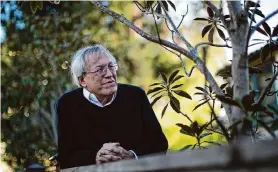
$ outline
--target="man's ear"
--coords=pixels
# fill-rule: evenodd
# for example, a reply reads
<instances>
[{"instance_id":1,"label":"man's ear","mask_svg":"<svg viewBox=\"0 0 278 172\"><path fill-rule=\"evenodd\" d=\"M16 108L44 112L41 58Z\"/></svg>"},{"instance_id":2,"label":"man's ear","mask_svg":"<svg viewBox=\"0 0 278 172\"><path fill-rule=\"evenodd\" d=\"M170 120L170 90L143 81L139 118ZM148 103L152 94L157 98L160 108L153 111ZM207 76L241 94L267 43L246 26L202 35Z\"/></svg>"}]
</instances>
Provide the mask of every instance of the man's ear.
<instances>
[{"instance_id":1,"label":"man's ear","mask_svg":"<svg viewBox=\"0 0 278 172\"><path fill-rule=\"evenodd\" d=\"M83 76L79 78L79 82L82 87L86 87L86 83Z\"/></svg>"}]
</instances>

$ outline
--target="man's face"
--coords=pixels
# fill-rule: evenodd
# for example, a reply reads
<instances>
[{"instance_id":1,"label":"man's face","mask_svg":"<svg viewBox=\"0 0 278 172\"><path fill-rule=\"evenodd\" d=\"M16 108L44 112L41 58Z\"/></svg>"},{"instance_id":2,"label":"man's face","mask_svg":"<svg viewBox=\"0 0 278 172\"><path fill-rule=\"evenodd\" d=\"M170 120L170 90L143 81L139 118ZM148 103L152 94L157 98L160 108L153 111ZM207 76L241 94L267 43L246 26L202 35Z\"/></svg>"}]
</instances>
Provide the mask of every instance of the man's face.
<instances>
[{"instance_id":1,"label":"man's face","mask_svg":"<svg viewBox=\"0 0 278 172\"><path fill-rule=\"evenodd\" d=\"M113 95L117 90L116 71L111 66L115 65L107 56L105 53L100 53L100 54L99 58L94 58L92 54L89 54L85 59L85 73L81 79L80 80L80 84L90 92L94 94L98 97L102 97L109 96Z\"/></svg>"}]
</instances>

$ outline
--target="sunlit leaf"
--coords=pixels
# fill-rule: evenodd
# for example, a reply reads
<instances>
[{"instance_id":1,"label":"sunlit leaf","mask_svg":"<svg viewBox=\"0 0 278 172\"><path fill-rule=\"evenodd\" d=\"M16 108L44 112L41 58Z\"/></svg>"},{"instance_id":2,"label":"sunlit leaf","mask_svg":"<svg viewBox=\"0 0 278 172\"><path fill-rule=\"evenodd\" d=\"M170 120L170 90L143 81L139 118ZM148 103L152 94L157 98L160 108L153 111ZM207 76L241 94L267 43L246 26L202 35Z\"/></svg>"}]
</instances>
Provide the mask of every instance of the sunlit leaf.
<instances>
[{"instance_id":1,"label":"sunlit leaf","mask_svg":"<svg viewBox=\"0 0 278 172\"><path fill-rule=\"evenodd\" d=\"M201 106L208 102L209 100L209 99L197 105L193 110L193 111L197 109Z\"/></svg>"},{"instance_id":2,"label":"sunlit leaf","mask_svg":"<svg viewBox=\"0 0 278 172\"><path fill-rule=\"evenodd\" d=\"M152 98L156 96L166 90L161 90L157 92L150 97Z\"/></svg>"},{"instance_id":3,"label":"sunlit leaf","mask_svg":"<svg viewBox=\"0 0 278 172\"><path fill-rule=\"evenodd\" d=\"M172 84L183 77L185 77L183 75L179 75L177 76L176 76L170 84Z\"/></svg>"},{"instance_id":4,"label":"sunlit leaf","mask_svg":"<svg viewBox=\"0 0 278 172\"><path fill-rule=\"evenodd\" d=\"M156 87L153 89L148 90L147 94L150 94L158 91L164 88L162 87Z\"/></svg>"},{"instance_id":5,"label":"sunlit leaf","mask_svg":"<svg viewBox=\"0 0 278 172\"><path fill-rule=\"evenodd\" d=\"M186 92L181 90L173 90L174 93L178 94L178 95L192 100L191 96Z\"/></svg>"},{"instance_id":6,"label":"sunlit leaf","mask_svg":"<svg viewBox=\"0 0 278 172\"><path fill-rule=\"evenodd\" d=\"M165 113L169 103L167 103L165 107L164 107L162 111L161 117L162 119Z\"/></svg>"},{"instance_id":7,"label":"sunlit leaf","mask_svg":"<svg viewBox=\"0 0 278 172\"><path fill-rule=\"evenodd\" d=\"M161 76L165 84L169 83L167 82L167 78L165 74L164 73L160 73Z\"/></svg>"},{"instance_id":8,"label":"sunlit leaf","mask_svg":"<svg viewBox=\"0 0 278 172\"><path fill-rule=\"evenodd\" d=\"M212 24L208 25L205 27L204 28L202 31L202 36L203 38L210 29L211 29L212 25L210 25Z\"/></svg>"},{"instance_id":9,"label":"sunlit leaf","mask_svg":"<svg viewBox=\"0 0 278 172\"><path fill-rule=\"evenodd\" d=\"M177 74L178 74L179 70L174 71L170 76L169 79L169 83L173 83L172 82Z\"/></svg>"},{"instance_id":10,"label":"sunlit leaf","mask_svg":"<svg viewBox=\"0 0 278 172\"><path fill-rule=\"evenodd\" d=\"M158 97L157 97L152 101L151 106L153 106L159 99L163 97L162 95Z\"/></svg>"},{"instance_id":11,"label":"sunlit leaf","mask_svg":"<svg viewBox=\"0 0 278 172\"><path fill-rule=\"evenodd\" d=\"M180 87L184 84L179 84L174 86L170 89L175 89Z\"/></svg>"},{"instance_id":12,"label":"sunlit leaf","mask_svg":"<svg viewBox=\"0 0 278 172\"><path fill-rule=\"evenodd\" d=\"M150 87L153 86L158 85L162 85L162 83L153 83L155 84L151 84Z\"/></svg>"},{"instance_id":13,"label":"sunlit leaf","mask_svg":"<svg viewBox=\"0 0 278 172\"><path fill-rule=\"evenodd\" d=\"M170 104L173 109L178 113L180 113L180 103L178 99L177 99L173 96L171 96L170 100Z\"/></svg>"}]
</instances>

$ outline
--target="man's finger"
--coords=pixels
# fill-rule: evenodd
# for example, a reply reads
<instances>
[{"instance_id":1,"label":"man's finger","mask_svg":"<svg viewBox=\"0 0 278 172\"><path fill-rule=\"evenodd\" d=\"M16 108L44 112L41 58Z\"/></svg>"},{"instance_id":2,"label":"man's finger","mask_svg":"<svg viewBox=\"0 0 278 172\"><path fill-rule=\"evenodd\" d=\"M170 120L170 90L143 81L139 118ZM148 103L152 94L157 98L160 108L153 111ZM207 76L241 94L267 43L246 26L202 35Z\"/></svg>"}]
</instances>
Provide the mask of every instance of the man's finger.
<instances>
[{"instance_id":1,"label":"man's finger","mask_svg":"<svg viewBox=\"0 0 278 172\"><path fill-rule=\"evenodd\" d=\"M116 157L117 154L113 152L106 149L102 149L99 151L99 155L115 155Z\"/></svg>"},{"instance_id":2,"label":"man's finger","mask_svg":"<svg viewBox=\"0 0 278 172\"><path fill-rule=\"evenodd\" d=\"M101 155L100 157L104 158L110 161L115 161L123 159L122 158L118 156L110 155Z\"/></svg>"}]
</instances>

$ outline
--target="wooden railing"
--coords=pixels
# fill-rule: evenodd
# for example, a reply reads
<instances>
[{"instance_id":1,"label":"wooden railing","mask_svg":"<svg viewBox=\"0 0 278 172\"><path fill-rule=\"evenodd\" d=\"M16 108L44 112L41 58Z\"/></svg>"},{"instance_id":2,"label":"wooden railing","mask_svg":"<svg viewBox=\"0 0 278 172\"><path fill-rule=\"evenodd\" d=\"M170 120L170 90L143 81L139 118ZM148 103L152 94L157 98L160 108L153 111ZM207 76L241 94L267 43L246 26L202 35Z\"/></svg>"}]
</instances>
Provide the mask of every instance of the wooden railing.
<instances>
[{"instance_id":1,"label":"wooden railing","mask_svg":"<svg viewBox=\"0 0 278 172\"><path fill-rule=\"evenodd\" d=\"M278 172L278 139L273 141L262 141L255 144L251 143L246 143L231 147L232 146L216 147L211 147L205 150L188 150L181 152L170 152L165 155L154 155L140 158L137 160L128 160L109 163L99 165L95 165L76 167L62 170L62 172L104 172L108 171L115 172L122 172L145 171L152 172L157 171L170 172L191 171L189 172L202 171L245 171L253 171Z\"/></svg>"}]
</instances>

